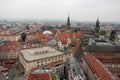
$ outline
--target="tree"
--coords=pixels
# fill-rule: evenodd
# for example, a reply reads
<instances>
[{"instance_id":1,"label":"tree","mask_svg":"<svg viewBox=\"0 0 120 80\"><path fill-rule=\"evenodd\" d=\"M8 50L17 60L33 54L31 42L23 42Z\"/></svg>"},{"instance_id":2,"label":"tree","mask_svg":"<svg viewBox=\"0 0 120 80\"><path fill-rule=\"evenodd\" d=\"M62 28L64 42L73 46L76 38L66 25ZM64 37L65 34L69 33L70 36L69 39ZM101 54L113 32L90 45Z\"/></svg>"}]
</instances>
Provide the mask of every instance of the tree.
<instances>
[{"instance_id":1,"label":"tree","mask_svg":"<svg viewBox=\"0 0 120 80\"><path fill-rule=\"evenodd\" d=\"M25 29L27 30L31 29L29 27L29 25L26 25Z\"/></svg>"},{"instance_id":2,"label":"tree","mask_svg":"<svg viewBox=\"0 0 120 80\"><path fill-rule=\"evenodd\" d=\"M24 43L25 41L27 36L26 33L23 32L21 35L21 38Z\"/></svg>"},{"instance_id":3,"label":"tree","mask_svg":"<svg viewBox=\"0 0 120 80\"><path fill-rule=\"evenodd\" d=\"M52 30L53 28L53 26L47 26L45 25L41 27L41 30L45 31L46 30Z\"/></svg>"},{"instance_id":4,"label":"tree","mask_svg":"<svg viewBox=\"0 0 120 80\"><path fill-rule=\"evenodd\" d=\"M71 28L73 29L73 32L75 32L79 31L79 28L75 27Z\"/></svg>"},{"instance_id":5,"label":"tree","mask_svg":"<svg viewBox=\"0 0 120 80\"><path fill-rule=\"evenodd\" d=\"M40 29L44 31L46 28L45 24L44 26L40 27L42 28Z\"/></svg>"},{"instance_id":6,"label":"tree","mask_svg":"<svg viewBox=\"0 0 120 80\"><path fill-rule=\"evenodd\" d=\"M106 31L102 30L100 31L100 35L106 35L108 33Z\"/></svg>"}]
</instances>

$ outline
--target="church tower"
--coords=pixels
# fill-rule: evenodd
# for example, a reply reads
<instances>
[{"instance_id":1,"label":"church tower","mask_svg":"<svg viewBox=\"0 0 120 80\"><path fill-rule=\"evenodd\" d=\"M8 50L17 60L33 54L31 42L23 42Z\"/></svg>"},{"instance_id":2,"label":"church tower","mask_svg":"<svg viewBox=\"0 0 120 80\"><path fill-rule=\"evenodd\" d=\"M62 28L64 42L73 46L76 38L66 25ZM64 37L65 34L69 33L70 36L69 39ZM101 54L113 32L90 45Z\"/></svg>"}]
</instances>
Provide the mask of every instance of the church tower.
<instances>
[{"instance_id":1,"label":"church tower","mask_svg":"<svg viewBox=\"0 0 120 80\"><path fill-rule=\"evenodd\" d=\"M110 39L111 41L115 41L116 32L113 30L112 30L110 35Z\"/></svg>"},{"instance_id":2,"label":"church tower","mask_svg":"<svg viewBox=\"0 0 120 80\"><path fill-rule=\"evenodd\" d=\"M95 38L99 38L100 25L98 24L100 23L98 17L97 19L95 29L94 34Z\"/></svg>"},{"instance_id":3,"label":"church tower","mask_svg":"<svg viewBox=\"0 0 120 80\"><path fill-rule=\"evenodd\" d=\"M66 26L69 27L71 26L69 14L68 15L67 22Z\"/></svg>"},{"instance_id":4,"label":"church tower","mask_svg":"<svg viewBox=\"0 0 120 80\"><path fill-rule=\"evenodd\" d=\"M71 32L71 26L69 14L68 15L66 26L66 30L67 32Z\"/></svg>"}]
</instances>

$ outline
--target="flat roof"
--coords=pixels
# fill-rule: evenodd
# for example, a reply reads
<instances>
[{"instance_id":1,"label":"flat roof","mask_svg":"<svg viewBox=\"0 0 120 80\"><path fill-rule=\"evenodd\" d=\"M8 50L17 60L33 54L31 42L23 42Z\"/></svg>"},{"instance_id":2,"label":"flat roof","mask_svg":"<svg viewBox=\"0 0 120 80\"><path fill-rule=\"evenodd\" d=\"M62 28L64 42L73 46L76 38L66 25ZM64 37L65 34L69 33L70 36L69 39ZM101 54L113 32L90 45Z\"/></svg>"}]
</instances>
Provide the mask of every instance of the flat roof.
<instances>
[{"instance_id":1,"label":"flat roof","mask_svg":"<svg viewBox=\"0 0 120 80\"><path fill-rule=\"evenodd\" d=\"M39 60L37 59L42 59L55 56L63 54L65 54L59 51L54 49L55 48L47 47L41 47L39 48L34 48L30 49L20 50L20 54L22 54L23 58L28 61ZM35 52L41 52L42 51L47 51L47 53L35 55Z\"/></svg>"}]
</instances>

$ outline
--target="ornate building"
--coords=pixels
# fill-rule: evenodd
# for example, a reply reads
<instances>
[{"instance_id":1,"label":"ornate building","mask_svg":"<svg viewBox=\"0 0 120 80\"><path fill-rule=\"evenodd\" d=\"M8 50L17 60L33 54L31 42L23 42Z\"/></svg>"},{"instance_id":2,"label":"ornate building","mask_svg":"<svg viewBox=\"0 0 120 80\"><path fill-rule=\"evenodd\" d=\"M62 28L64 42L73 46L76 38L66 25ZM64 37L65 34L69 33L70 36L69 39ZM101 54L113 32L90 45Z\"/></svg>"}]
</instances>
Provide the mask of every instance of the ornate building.
<instances>
[{"instance_id":1,"label":"ornate building","mask_svg":"<svg viewBox=\"0 0 120 80\"><path fill-rule=\"evenodd\" d=\"M69 14L68 15L66 26L66 33L72 32L71 31L71 26Z\"/></svg>"},{"instance_id":2,"label":"ornate building","mask_svg":"<svg viewBox=\"0 0 120 80\"><path fill-rule=\"evenodd\" d=\"M86 49L84 51L84 55L91 55L100 61L104 66L104 67L108 69L112 74L113 76L114 74L115 78L119 80L120 78L120 46L110 45L112 46L108 45L110 46L106 45L90 45L86 46Z\"/></svg>"},{"instance_id":3,"label":"ornate building","mask_svg":"<svg viewBox=\"0 0 120 80\"><path fill-rule=\"evenodd\" d=\"M31 70L33 68L38 67L49 64L50 63L55 61L62 60L65 62L67 58L71 57L72 56L73 56L71 52L65 53L61 52L54 48L50 47L39 47L41 48L36 48L28 49L20 50L19 56L19 60L23 66L25 71L25 72Z\"/></svg>"},{"instance_id":4,"label":"ornate building","mask_svg":"<svg viewBox=\"0 0 120 80\"><path fill-rule=\"evenodd\" d=\"M99 38L99 31L100 29L99 22L100 24L99 19L97 19L96 24L95 30L94 34L95 38Z\"/></svg>"},{"instance_id":5,"label":"ornate building","mask_svg":"<svg viewBox=\"0 0 120 80\"><path fill-rule=\"evenodd\" d=\"M116 33L114 30L112 30L110 35L110 39L111 41L115 41L115 37Z\"/></svg>"}]
</instances>

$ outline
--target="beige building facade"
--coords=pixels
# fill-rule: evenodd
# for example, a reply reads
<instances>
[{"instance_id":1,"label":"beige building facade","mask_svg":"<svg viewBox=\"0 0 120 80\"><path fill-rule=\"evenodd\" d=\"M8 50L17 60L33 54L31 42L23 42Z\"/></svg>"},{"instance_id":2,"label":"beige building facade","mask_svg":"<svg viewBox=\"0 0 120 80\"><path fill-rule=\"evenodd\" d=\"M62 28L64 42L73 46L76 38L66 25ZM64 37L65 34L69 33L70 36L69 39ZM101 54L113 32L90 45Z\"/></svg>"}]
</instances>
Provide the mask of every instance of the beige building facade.
<instances>
[{"instance_id":1,"label":"beige building facade","mask_svg":"<svg viewBox=\"0 0 120 80\"><path fill-rule=\"evenodd\" d=\"M18 41L19 40L21 36L18 34L13 35L11 34L0 34L0 38L1 40L14 41Z\"/></svg>"},{"instance_id":2,"label":"beige building facade","mask_svg":"<svg viewBox=\"0 0 120 80\"><path fill-rule=\"evenodd\" d=\"M28 71L33 68L45 65L51 62L61 60L66 61L66 59L74 55L71 54L73 53L68 52L70 53L65 53L61 52L56 49L49 47L41 47L39 48L35 48L29 49L21 50L19 54L19 60L23 66L26 72L27 71Z\"/></svg>"}]
</instances>

